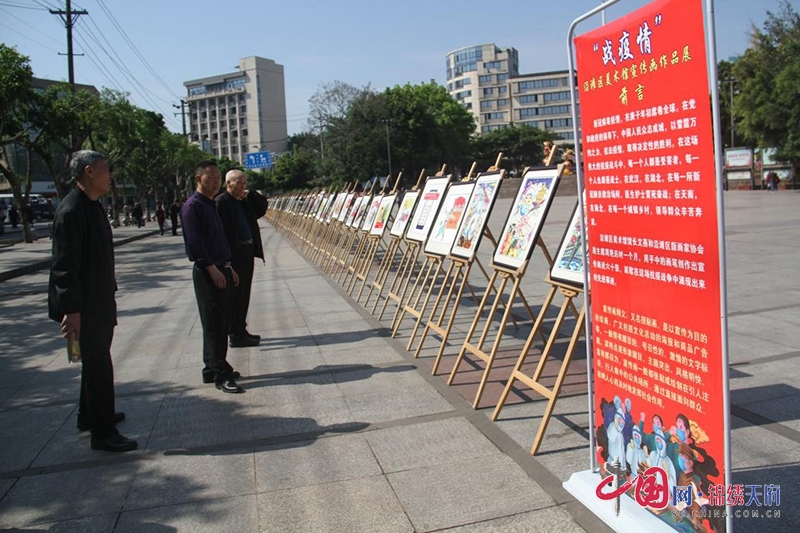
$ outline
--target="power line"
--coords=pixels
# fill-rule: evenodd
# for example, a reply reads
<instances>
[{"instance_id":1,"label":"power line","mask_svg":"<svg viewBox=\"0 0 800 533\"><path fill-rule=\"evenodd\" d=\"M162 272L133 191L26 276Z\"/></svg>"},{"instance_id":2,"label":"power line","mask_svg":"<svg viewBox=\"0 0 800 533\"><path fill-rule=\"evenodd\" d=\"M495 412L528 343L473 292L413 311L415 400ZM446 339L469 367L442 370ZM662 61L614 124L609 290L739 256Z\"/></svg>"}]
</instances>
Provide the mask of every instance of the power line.
<instances>
[{"instance_id":1,"label":"power line","mask_svg":"<svg viewBox=\"0 0 800 533\"><path fill-rule=\"evenodd\" d=\"M26 26L32 29L38 33L46 37L56 43L60 45L61 43L51 36L43 32L12 13L5 9L0 8L0 9Z\"/></svg>"},{"instance_id":2,"label":"power line","mask_svg":"<svg viewBox=\"0 0 800 533\"><path fill-rule=\"evenodd\" d=\"M46 10L45 8L39 7L35 7L23 5L9 3L7 2L0 2L0 5L8 7L9 7L32 10Z\"/></svg>"},{"instance_id":3,"label":"power line","mask_svg":"<svg viewBox=\"0 0 800 533\"><path fill-rule=\"evenodd\" d=\"M129 37L122 26L117 21L103 0L98 0L98 4L108 17L130 47L148 70L167 92L172 94L175 98L180 99L181 97L174 92L158 74L140 52L133 42Z\"/></svg>"},{"instance_id":4,"label":"power line","mask_svg":"<svg viewBox=\"0 0 800 533\"><path fill-rule=\"evenodd\" d=\"M95 59L92 53L89 52L90 48L79 34L75 36L77 41L80 46L82 51L86 56L95 66L98 70L106 79L109 83L119 90L125 92L122 86L109 70L102 62L99 58Z\"/></svg>"},{"instance_id":5,"label":"power line","mask_svg":"<svg viewBox=\"0 0 800 533\"><path fill-rule=\"evenodd\" d=\"M26 38L41 46L57 53L59 53L59 51L27 35L22 33L15 29L0 22L0 25Z\"/></svg>"}]
</instances>

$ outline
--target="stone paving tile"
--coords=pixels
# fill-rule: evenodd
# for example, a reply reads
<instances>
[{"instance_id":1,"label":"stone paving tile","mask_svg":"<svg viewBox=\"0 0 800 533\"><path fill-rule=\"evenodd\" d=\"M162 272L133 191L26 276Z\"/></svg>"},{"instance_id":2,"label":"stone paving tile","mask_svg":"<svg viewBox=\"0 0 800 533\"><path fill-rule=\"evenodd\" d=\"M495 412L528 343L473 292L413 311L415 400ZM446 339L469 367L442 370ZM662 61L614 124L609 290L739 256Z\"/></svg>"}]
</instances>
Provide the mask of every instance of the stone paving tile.
<instances>
[{"instance_id":1,"label":"stone paving tile","mask_svg":"<svg viewBox=\"0 0 800 533\"><path fill-rule=\"evenodd\" d=\"M222 533L255 533L261 531L258 524L258 506L255 494L228 498L211 500L180 505L162 506L133 511L127 511L120 514L114 533L148 533L187 532Z\"/></svg>"},{"instance_id":2,"label":"stone paving tile","mask_svg":"<svg viewBox=\"0 0 800 533\"><path fill-rule=\"evenodd\" d=\"M464 418L454 418L379 430L366 433L365 436L384 472L389 473L471 460L476 458L500 454L500 450Z\"/></svg>"},{"instance_id":3,"label":"stone paving tile","mask_svg":"<svg viewBox=\"0 0 800 533\"><path fill-rule=\"evenodd\" d=\"M114 527L118 517L118 513L111 513L100 515L48 523L36 524L15 529L14 531L47 531L61 533L110 533L114 531Z\"/></svg>"},{"instance_id":4,"label":"stone paving tile","mask_svg":"<svg viewBox=\"0 0 800 533\"><path fill-rule=\"evenodd\" d=\"M261 448L255 452L256 486L259 493L288 489L380 475L381 469L364 437L360 435L345 435L322 438L312 441L301 441Z\"/></svg>"},{"instance_id":5,"label":"stone paving tile","mask_svg":"<svg viewBox=\"0 0 800 533\"><path fill-rule=\"evenodd\" d=\"M134 475L134 470L127 465L116 465L21 478L0 502L0 528L17 527L36 523L60 521L118 511L122 508L123 503Z\"/></svg>"},{"instance_id":6,"label":"stone paving tile","mask_svg":"<svg viewBox=\"0 0 800 533\"><path fill-rule=\"evenodd\" d=\"M568 533L580 533L586 531L573 522L571 517L566 511L559 507L550 507L540 510L518 514L497 519L480 522L455 528L440 530L440 533L529 533L534 531Z\"/></svg>"},{"instance_id":7,"label":"stone paving tile","mask_svg":"<svg viewBox=\"0 0 800 533\"><path fill-rule=\"evenodd\" d=\"M401 363L396 365L376 367L370 365L366 368L347 372L335 373L332 377L340 391L346 396L354 396L375 393L388 390L405 389L424 387L429 387L423 377L419 375L414 366L408 363Z\"/></svg>"},{"instance_id":8,"label":"stone paving tile","mask_svg":"<svg viewBox=\"0 0 800 533\"><path fill-rule=\"evenodd\" d=\"M261 530L285 533L305 533L309 532L344 533L362 532L377 533L406 533L414 531L403 509L384 476L375 476L319 485L308 486L281 491L258 494L259 525Z\"/></svg>"},{"instance_id":9,"label":"stone paving tile","mask_svg":"<svg viewBox=\"0 0 800 533\"><path fill-rule=\"evenodd\" d=\"M392 389L374 393L354 396L344 398L352 414L353 419L360 422L373 423L411 418L438 413L453 411L453 406L437 392L426 384L417 387L397 390Z\"/></svg>"},{"instance_id":10,"label":"stone paving tile","mask_svg":"<svg viewBox=\"0 0 800 533\"><path fill-rule=\"evenodd\" d=\"M417 531L427 531L458 526L552 506L554 502L547 493L532 480L508 457L500 455L476 459L471 461L388 474L387 477Z\"/></svg>"},{"instance_id":11,"label":"stone paving tile","mask_svg":"<svg viewBox=\"0 0 800 533\"><path fill-rule=\"evenodd\" d=\"M257 376L251 376L245 380L241 380L241 385L246 387L254 405L263 405L286 404L305 401L309 398L315 398L319 399L341 397L342 393L335 383L331 374L314 372L313 374L282 378L278 377L261 379ZM325 368L324 364L317 368Z\"/></svg>"},{"instance_id":12,"label":"stone paving tile","mask_svg":"<svg viewBox=\"0 0 800 533\"><path fill-rule=\"evenodd\" d=\"M255 493L255 472L252 454L231 453L221 452L212 454L184 455L169 454L144 463L137 472L125 501L124 511L242 496Z\"/></svg>"}]
</instances>

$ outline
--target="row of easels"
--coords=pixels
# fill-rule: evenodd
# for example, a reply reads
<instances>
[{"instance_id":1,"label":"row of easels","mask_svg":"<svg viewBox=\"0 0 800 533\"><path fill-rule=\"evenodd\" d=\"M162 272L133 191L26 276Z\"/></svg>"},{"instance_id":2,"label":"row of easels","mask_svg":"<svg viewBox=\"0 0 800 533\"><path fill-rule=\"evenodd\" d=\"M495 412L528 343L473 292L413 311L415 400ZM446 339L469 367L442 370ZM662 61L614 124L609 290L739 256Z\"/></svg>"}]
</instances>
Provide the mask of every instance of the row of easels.
<instances>
[{"instance_id":1,"label":"row of easels","mask_svg":"<svg viewBox=\"0 0 800 533\"><path fill-rule=\"evenodd\" d=\"M512 309L519 302L532 322L532 326L505 387L494 408L492 419L496 421L513 388L526 387L548 400L530 454L537 454L583 329L584 308L577 309L575 302L583 290L545 277L550 288L536 315L521 290L521 283L529 261L514 269L490 263L491 276L475 255L472 260L424 252L424 243L409 239L402 235L374 235L358 221L350 223L338 213L326 214L325 202L334 202L339 195L353 195L347 186L342 191L314 191L304 204L293 203L294 209L275 209L268 211L268 220L288 237L292 244L329 276L343 286L354 299L368 309L382 321L390 305L394 305L394 314L391 320L392 337L397 337L404 320L414 320L406 348L418 358L425 344L433 337L439 337L438 349L431 373L437 374L452 334L456 316L467 291L478 306L448 377L448 385L453 384L466 359L483 363L482 375L472 405L478 409L509 322L516 328L520 326ZM545 365L553 359L554 349L561 330L569 327L573 330L565 332L570 340L553 385L549 386L543 383ZM477 265L487 284L480 300L469 282L473 265ZM561 297L561 305L549 333L543 327L557 297ZM526 365L532 348L541 340L541 354L532 373ZM543 240L539 236L536 248L543 254L548 266L552 268L553 260ZM482 234L494 249L498 243L487 226ZM375 183L362 194L372 202ZM413 190L418 189L424 174L422 172ZM569 314L574 315L574 322L566 322Z\"/></svg>"}]
</instances>

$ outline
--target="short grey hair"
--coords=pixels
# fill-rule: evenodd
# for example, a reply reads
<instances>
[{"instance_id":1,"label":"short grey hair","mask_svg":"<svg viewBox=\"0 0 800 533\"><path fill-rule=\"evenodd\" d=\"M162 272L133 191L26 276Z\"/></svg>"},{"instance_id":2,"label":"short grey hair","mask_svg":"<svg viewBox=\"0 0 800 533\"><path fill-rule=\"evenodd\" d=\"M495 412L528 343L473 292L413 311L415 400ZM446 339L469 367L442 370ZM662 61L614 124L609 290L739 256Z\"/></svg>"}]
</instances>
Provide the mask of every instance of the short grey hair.
<instances>
[{"instance_id":1,"label":"short grey hair","mask_svg":"<svg viewBox=\"0 0 800 533\"><path fill-rule=\"evenodd\" d=\"M241 170L235 169L230 169L226 174L226 184L230 184L235 181L238 181L239 179L246 178L245 174Z\"/></svg>"},{"instance_id":2,"label":"short grey hair","mask_svg":"<svg viewBox=\"0 0 800 533\"><path fill-rule=\"evenodd\" d=\"M72 179L76 181L82 177L87 166L94 166L99 160L106 160L105 156L99 152L91 150L81 150L73 153L70 165L70 174Z\"/></svg>"}]
</instances>

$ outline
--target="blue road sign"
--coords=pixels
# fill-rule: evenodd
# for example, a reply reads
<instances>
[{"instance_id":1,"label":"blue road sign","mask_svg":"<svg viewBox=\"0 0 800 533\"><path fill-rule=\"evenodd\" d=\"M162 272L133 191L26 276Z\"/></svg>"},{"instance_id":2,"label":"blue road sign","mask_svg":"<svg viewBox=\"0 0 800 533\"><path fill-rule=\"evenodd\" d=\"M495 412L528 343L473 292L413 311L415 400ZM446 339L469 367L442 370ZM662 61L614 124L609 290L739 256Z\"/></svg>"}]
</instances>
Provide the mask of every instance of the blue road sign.
<instances>
[{"instance_id":1,"label":"blue road sign","mask_svg":"<svg viewBox=\"0 0 800 533\"><path fill-rule=\"evenodd\" d=\"M271 152L267 151L257 152L245 154L246 158L245 165L247 169L270 168L272 165L272 159Z\"/></svg>"}]
</instances>

